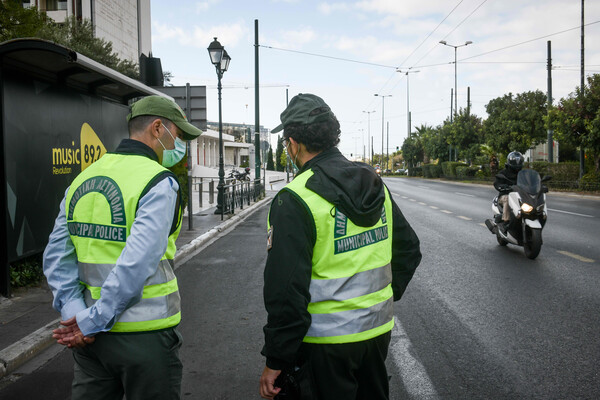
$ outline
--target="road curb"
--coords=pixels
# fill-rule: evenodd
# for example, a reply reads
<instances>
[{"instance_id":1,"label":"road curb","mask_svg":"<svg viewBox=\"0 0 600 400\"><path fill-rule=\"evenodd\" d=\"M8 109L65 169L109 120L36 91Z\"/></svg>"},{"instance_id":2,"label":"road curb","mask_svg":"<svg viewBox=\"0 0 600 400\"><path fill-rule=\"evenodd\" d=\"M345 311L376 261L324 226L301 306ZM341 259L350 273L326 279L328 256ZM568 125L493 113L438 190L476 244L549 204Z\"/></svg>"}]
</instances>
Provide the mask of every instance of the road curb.
<instances>
[{"instance_id":1,"label":"road curb","mask_svg":"<svg viewBox=\"0 0 600 400\"><path fill-rule=\"evenodd\" d=\"M57 328L59 324L59 317L39 329L11 345L0 351L0 378L10 374L31 359L54 343L52 336L52 330Z\"/></svg>"},{"instance_id":2,"label":"road curb","mask_svg":"<svg viewBox=\"0 0 600 400\"><path fill-rule=\"evenodd\" d=\"M58 327L60 319L59 317L39 329L0 351L0 379L10 374L54 343L55 341L52 337L52 331ZM180 248L173 259L176 263L188 256L201 247L219 233L242 221L271 200L271 197L266 197L244 209L219 225Z\"/></svg>"}]
</instances>

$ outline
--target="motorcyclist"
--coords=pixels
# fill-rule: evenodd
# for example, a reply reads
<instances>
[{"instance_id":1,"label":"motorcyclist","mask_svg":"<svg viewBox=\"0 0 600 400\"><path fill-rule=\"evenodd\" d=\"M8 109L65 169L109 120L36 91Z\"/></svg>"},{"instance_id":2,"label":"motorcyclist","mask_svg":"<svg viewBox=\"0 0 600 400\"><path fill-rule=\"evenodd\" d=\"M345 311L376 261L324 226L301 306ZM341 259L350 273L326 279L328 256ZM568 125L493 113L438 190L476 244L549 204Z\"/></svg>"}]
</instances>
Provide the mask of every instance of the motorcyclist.
<instances>
[{"instance_id":1,"label":"motorcyclist","mask_svg":"<svg viewBox=\"0 0 600 400\"><path fill-rule=\"evenodd\" d=\"M505 234L510 224L510 209L508 205L508 195L512 190L512 186L516 185L518 172L523 168L524 162L524 157L519 151L513 151L507 156L507 160L505 164L505 168L497 174L494 186L499 192L498 203L502 208L502 221L498 225L500 229ZM503 177L498 176L498 175L502 175Z\"/></svg>"}]
</instances>

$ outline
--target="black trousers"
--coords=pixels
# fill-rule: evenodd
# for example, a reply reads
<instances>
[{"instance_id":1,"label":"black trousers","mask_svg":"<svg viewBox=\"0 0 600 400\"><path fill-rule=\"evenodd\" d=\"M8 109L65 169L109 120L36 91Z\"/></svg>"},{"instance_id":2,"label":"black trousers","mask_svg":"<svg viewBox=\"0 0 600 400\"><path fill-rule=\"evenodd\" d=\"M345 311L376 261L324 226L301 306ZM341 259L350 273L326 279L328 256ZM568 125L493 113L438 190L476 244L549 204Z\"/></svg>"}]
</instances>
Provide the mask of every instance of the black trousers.
<instances>
[{"instance_id":1,"label":"black trousers","mask_svg":"<svg viewBox=\"0 0 600 400\"><path fill-rule=\"evenodd\" d=\"M312 376L313 399L324 400L389 400L389 384L385 361L387 356L391 335L391 331L367 341L341 344L319 344L303 343L301 347L301 353Z\"/></svg>"},{"instance_id":2,"label":"black trousers","mask_svg":"<svg viewBox=\"0 0 600 400\"><path fill-rule=\"evenodd\" d=\"M73 349L73 355L75 360L72 393L72 400L113 400L122 399L125 394L127 400L173 400L180 399L180 389L182 377L182 364L179 358L179 350L183 340L175 327L159 331L122 334L116 333L101 333L96 336L96 342L81 349Z\"/></svg>"}]
</instances>

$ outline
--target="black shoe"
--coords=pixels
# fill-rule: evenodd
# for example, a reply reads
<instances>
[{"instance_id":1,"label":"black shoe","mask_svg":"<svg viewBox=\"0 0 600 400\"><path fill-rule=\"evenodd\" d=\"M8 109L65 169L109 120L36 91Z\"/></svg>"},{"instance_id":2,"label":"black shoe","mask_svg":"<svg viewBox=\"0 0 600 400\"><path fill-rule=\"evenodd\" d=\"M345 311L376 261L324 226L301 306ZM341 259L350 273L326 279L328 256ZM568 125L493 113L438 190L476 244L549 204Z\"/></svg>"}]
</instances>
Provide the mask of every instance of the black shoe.
<instances>
[{"instance_id":1,"label":"black shoe","mask_svg":"<svg viewBox=\"0 0 600 400\"><path fill-rule=\"evenodd\" d=\"M501 233L506 236L509 222L502 221L497 225Z\"/></svg>"}]
</instances>

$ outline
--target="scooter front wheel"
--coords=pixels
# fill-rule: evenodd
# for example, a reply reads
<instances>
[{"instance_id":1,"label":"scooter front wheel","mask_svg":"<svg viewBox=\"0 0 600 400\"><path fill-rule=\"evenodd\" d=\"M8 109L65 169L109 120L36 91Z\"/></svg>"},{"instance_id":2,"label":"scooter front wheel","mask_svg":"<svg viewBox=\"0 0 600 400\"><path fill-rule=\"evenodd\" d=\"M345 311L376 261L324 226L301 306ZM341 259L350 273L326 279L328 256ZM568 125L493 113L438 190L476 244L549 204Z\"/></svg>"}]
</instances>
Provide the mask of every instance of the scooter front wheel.
<instances>
[{"instance_id":1,"label":"scooter front wheel","mask_svg":"<svg viewBox=\"0 0 600 400\"><path fill-rule=\"evenodd\" d=\"M528 233L529 233L527 242L524 245L524 251L526 256L530 259L534 259L538 256L541 249L542 244L542 240L541 229L528 229Z\"/></svg>"}]
</instances>

